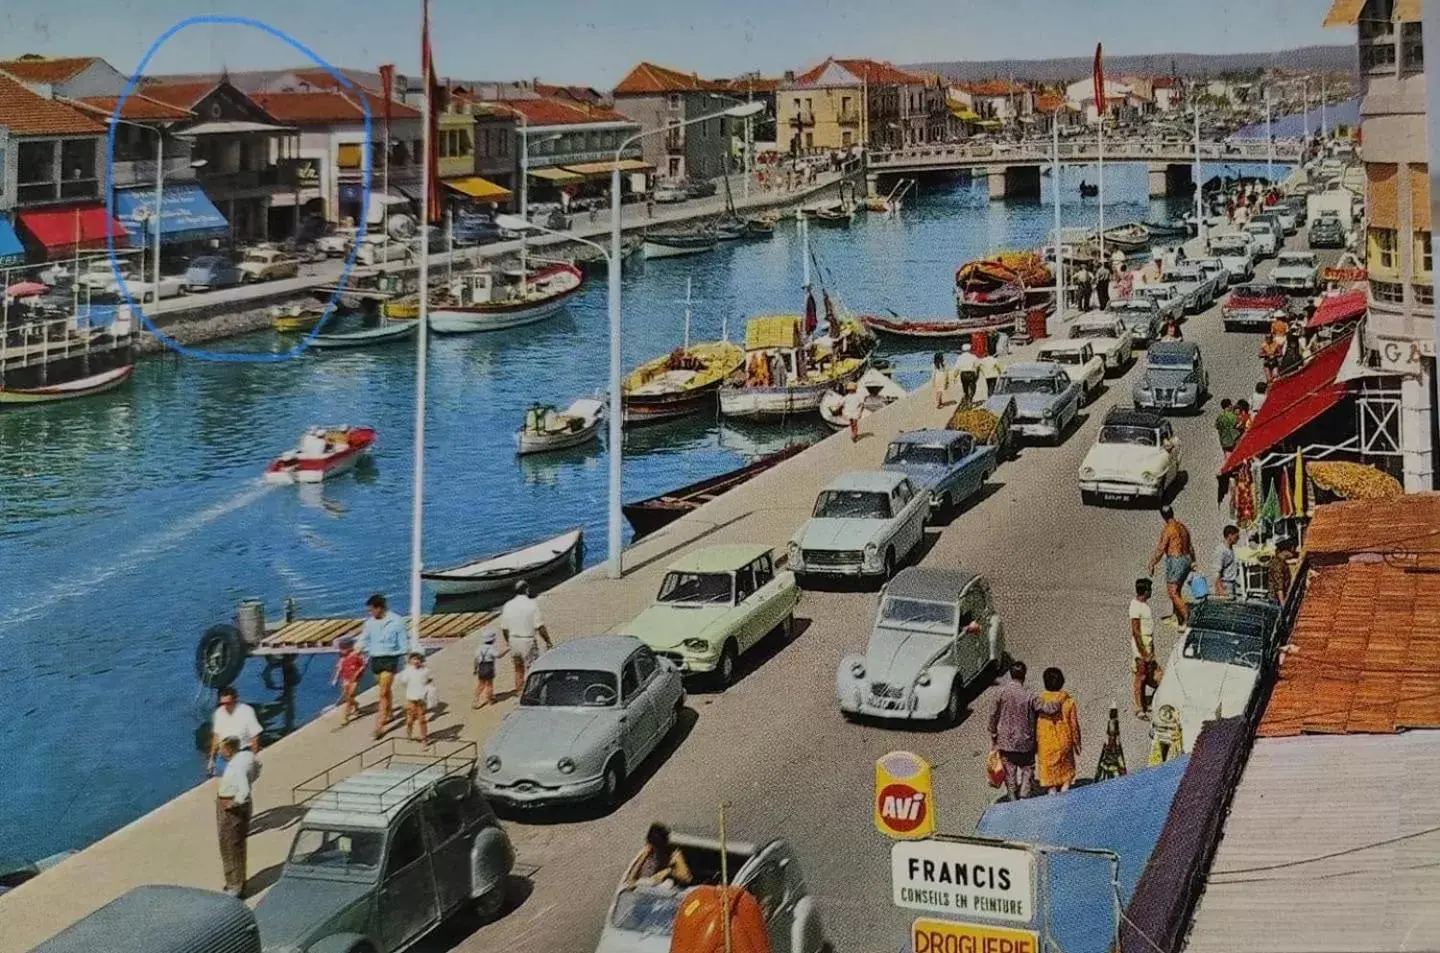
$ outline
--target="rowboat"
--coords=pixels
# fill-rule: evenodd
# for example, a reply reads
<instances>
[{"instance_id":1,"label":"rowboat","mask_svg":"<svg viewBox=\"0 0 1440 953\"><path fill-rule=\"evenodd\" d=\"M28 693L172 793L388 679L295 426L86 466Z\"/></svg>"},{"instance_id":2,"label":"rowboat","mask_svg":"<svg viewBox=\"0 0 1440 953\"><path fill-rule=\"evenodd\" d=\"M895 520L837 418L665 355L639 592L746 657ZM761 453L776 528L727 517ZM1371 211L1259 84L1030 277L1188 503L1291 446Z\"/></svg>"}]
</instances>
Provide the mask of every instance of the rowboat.
<instances>
[{"instance_id":1,"label":"rowboat","mask_svg":"<svg viewBox=\"0 0 1440 953\"><path fill-rule=\"evenodd\" d=\"M637 425L659 422L694 413L714 406L716 394L723 382L744 364L744 352L739 346L728 341L711 341L691 344L643 364L626 377L621 388L624 425Z\"/></svg>"},{"instance_id":2,"label":"rowboat","mask_svg":"<svg viewBox=\"0 0 1440 953\"><path fill-rule=\"evenodd\" d=\"M1004 252L962 264L956 271L957 313L963 318L981 317L990 314L1013 312L1022 308L1040 306L1053 301L1053 274L1041 255L1031 252Z\"/></svg>"},{"instance_id":3,"label":"rowboat","mask_svg":"<svg viewBox=\"0 0 1440 953\"><path fill-rule=\"evenodd\" d=\"M711 251L717 246L718 238L714 232L697 232L693 233L650 234L644 238L643 253L646 259L653 259L693 255Z\"/></svg>"},{"instance_id":4,"label":"rowboat","mask_svg":"<svg viewBox=\"0 0 1440 953\"><path fill-rule=\"evenodd\" d=\"M527 410L524 424L516 434L517 451L520 456L571 448L597 439L599 426L604 417L605 404L598 399L586 398L574 401L564 412L557 412L553 406L537 404Z\"/></svg>"},{"instance_id":5,"label":"rowboat","mask_svg":"<svg viewBox=\"0 0 1440 953\"><path fill-rule=\"evenodd\" d=\"M58 384L27 388L7 388L0 385L0 404L32 404L53 402L96 395L116 389L129 380L136 366L128 364L110 370Z\"/></svg>"},{"instance_id":6,"label":"rowboat","mask_svg":"<svg viewBox=\"0 0 1440 953\"><path fill-rule=\"evenodd\" d=\"M543 578L563 568L577 572L583 559L583 532L578 528L545 541L486 557L447 567L421 571L421 578L439 595L458 595L503 589L518 582Z\"/></svg>"},{"instance_id":7,"label":"rowboat","mask_svg":"<svg viewBox=\"0 0 1440 953\"><path fill-rule=\"evenodd\" d=\"M861 319L870 330L897 337L924 339L938 339L967 336L977 331L1008 330L1024 320L1025 311L1018 310L1009 312L993 312L972 317L958 318L908 318L893 314L889 317L877 315L862 315Z\"/></svg>"},{"instance_id":8,"label":"rowboat","mask_svg":"<svg viewBox=\"0 0 1440 953\"><path fill-rule=\"evenodd\" d=\"M1108 229L1103 234L1103 242L1125 251L1139 251L1149 247L1151 236L1145 225L1138 223L1129 223Z\"/></svg>"},{"instance_id":9,"label":"rowboat","mask_svg":"<svg viewBox=\"0 0 1440 953\"><path fill-rule=\"evenodd\" d=\"M864 410L872 413L907 395L906 391L880 370L871 367L856 383L856 390L864 394ZM843 429L849 424L844 415L845 394L838 389L825 394L820 407L820 416L834 429Z\"/></svg>"},{"instance_id":10,"label":"rowboat","mask_svg":"<svg viewBox=\"0 0 1440 953\"><path fill-rule=\"evenodd\" d=\"M384 324L378 327L349 332L332 334L318 334L309 343L309 348L326 349L342 349L389 343L409 338L415 334L419 323L413 322Z\"/></svg>"},{"instance_id":11,"label":"rowboat","mask_svg":"<svg viewBox=\"0 0 1440 953\"><path fill-rule=\"evenodd\" d=\"M1150 238L1155 239L1183 238L1190 234L1190 229L1184 221L1166 223L1145 221L1143 226Z\"/></svg>"},{"instance_id":12,"label":"rowboat","mask_svg":"<svg viewBox=\"0 0 1440 953\"><path fill-rule=\"evenodd\" d=\"M1082 181L1079 185L1079 194L1083 197L1096 197L1099 193L1099 186L1087 183Z\"/></svg>"},{"instance_id":13,"label":"rowboat","mask_svg":"<svg viewBox=\"0 0 1440 953\"><path fill-rule=\"evenodd\" d=\"M810 444L794 444L735 470L696 482L647 499L623 505L622 511L634 531L634 539L638 540L655 532L708 502L802 452Z\"/></svg>"},{"instance_id":14,"label":"rowboat","mask_svg":"<svg viewBox=\"0 0 1440 953\"><path fill-rule=\"evenodd\" d=\"M557 313L583 286L584 276L579 268L570 263L555 263L528 274L507 272L498 277L515 281L497 280L497 273L488 270L458 274L431 303L429 317L431 328L440 333L467 333L500 330L531 324Z\"/></svg>"},{"instance_id":15,"label":"rowboat","mask_svg":"<svg viewBox=\"0 0 1440 953\"><path fill-rule=\"evenodd\" d=\"M769 237L774 235L779 219L779 214L772 211L768 211L745 218L745 224L747 232L751 237Z\"/></svg>"},{"instance_id":16,"label":"rowboat","mask_svg":"<svg viewBox=\"0 0 1440 953\"><path fill-rule=\"evenodd\" d=\"M846 204L842 201L806 209L810 219L820 226L835 228L849 228L853 222L855 214L855 206Z\"/></svg>"},{"instance_id":17,"label":"rowboat","mask_svg":"<svg viewBox=\"0 0 1440 953\"><path fill-rule=\"evenodd\" d=\"M378 435L372 427L343 427L312 427L302 437L298 448L284 453L270 464L265 473L265 482L275 484L318 483L351 470L370 449Z\"/></svg>"},{"instance_id":18,"label":"rowboat","mask_svg":"<svg viewBox=\"0 0 1440 953\"><path fill-rule=\"evenodd\" d=\"M272 306L269 310L268 315L272 328L278 333L299 333L314 329L326 315L325 309L298 305L284 305L282 306Z\"/></svg>"}]
</instances>

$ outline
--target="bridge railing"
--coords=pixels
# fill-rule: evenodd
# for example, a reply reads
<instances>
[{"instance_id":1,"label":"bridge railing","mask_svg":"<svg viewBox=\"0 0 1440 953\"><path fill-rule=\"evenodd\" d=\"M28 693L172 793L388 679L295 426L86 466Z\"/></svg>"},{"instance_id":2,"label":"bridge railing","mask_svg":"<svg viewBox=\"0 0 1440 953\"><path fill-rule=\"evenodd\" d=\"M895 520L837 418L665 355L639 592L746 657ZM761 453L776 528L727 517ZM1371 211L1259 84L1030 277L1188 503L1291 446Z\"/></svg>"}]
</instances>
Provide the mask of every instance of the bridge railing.
<instances>
[{"instance_id":1,"label":"bridge railing","mask_svg":"<svg viewBox=\"0 0 1440 953\"><path fill-rule=\"evenodd\" d=\"M1052 149L1049 144L1034 143L964 144L939 144L902 149L872 152L870 158L871 167L960 164L1002 164L1047 163L1052 159ZM1106 141L1104 153L1107 160L1122 161L1148 160L1184 163L1194 158L1194 143L1176 139L1162 140L1118 139ZM1272 155L1270 144L1262 140L1233 140L1225 142L1201 142L1200 155L1202 160L1225 162L1264 162ZM1096 161L1097 145L1092 141L1061 143L1059 151L1062 160ZM1297 141L1277 140L1272 148L1275 161L1293 162L1298 160L1303 146Z\"/></svg>"}]
</instances>

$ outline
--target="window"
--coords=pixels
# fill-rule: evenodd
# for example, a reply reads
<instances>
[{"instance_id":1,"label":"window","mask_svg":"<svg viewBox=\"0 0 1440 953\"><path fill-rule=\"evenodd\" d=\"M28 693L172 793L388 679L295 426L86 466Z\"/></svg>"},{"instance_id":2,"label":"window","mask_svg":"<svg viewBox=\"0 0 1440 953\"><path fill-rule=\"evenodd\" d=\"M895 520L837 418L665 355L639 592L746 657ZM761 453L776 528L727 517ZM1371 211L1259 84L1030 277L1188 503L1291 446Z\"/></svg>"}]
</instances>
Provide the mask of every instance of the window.
<instances>
[{"instance_id":1,"label":"window","mask_svg":"<svg viewBox=\"0 0 1440 953\"><path fill-rule=\"evenodd\" d=\"M621 693L622 703L628 701L638 694L640 687L638 672L632 658L625 663L621 676Z\"/></svg>"},{"instance_id":2,"label":"window","mask_svg":"<svg viewBox=\"0 0 1440 953\"><path fill-rule=\"evenodd\" d=\"M1416 304L1429 306L1434 304L1434 287L1432 283L1416 283L1411 286L1413 298Z\"/></svg>"},{"instance_id":3,"label":"window","mask_svg":"<svg viewBox=\"0 0 1440 953\"><path fill-rule=\"evenodd\" d=\"M478 142L478 153L481 158L489 158L491 155L491 130L487 128L482 130L481 136Z\"/></svg>"},{"instance_id":4,"label":"window","mask_svg":"<svg viewBox=\"0 0 1440 953\"><path fill-rule=\"evenodd\" d=\"M1396 52L1394 43L1362 42L1359 47L1361 69L1368 72L1388 72L1392 70L1396 61Z\"/></svg>"},{"instance_id":5,"label":"window","mask_svg":"<svg viewBox=\"0 0 1440 953\"><path fill-rule=\"evenodd\" d=\"M55 177L54 168L56 142L52 141L20 141L17 155L18 175L18 184L22 186L31 183L53 182Z\"/></svg>"},{"instance_id":6,"label":"window","mask_svg":"<svg viewBox=\"0 0 1440 953\"><path fill-rule=\"evenodd\" d=\"M1404 284L1371 280L1370 285L1372 300L1388 303L1397 304L1404 303Z\"/></svg>"},{"instance_id":7,"label":"window","mask_svg":"<svg viewBox=\"0 0 1440 953\"><path fill-rule=\"evenodd\" d=\"M755 575L757 586L763 586L768 584L774 579L774 572L771 558L768 554L761 557L752 565Z\"/></svg>"},{"instance_id":8,"label":"window","mask_svg":"<svg viewBox=\"0 0 1440 953\"><path fill-rule=\"evenodd\" d=\"M677 93L671 93L668 97L668 102L670 110L678 110L682 108L683 102L681 94Z\"/></svg>"},{"instance_id":9,"label":"window","mask_svg":"<svg viewBox=\"0 0 1440 953\"><path fill-rule=\"evenodd\" d=\"M426 803L434 843L438 846L446 843L461 833L465 822L465 816L463 808L464 784L462 780L461 789L457 791L453 785L443 787L438 785L434 794Z\"/></svg>"},{"instance_id":10,"label":"window","mask_svg":"<svg viewBox=\"0 0 1440 953\"><path fill-rule=\"evenodd\" d=\"M395 876L411 864L424 856L424 844L422 827L419 812L412 809L400 822L391 839L391 848L386 867L387 876Z\"/></svg>"},{"instance_id":11,"label":"window","mask_svg":"<svg viewBox=\"0 0 1440 953\"><path fill-rule=\"evenodd\" d=\"M645 684L654 674L658 666L655 655L648 649L639 649L632 658L641 685Z\"/></svg>"},{"instance_id":12,"label":"window","mask_svg":"<svg viewBox=\"0 0 1440 953\"><path fill-rule=\"evenodd\" d=\"M1414 235L1415 241L1414 264L1414 271L1419 274L1431 274L1433 270L1433 261L1431 247L1431 234L1427 231L1416 231Z\"/></svg>"},{"instance_id":13,"label":"window","mask_svg":"<svg viewBox=\"0 0 1440 953\"><path fill-rule=\"evenodd\" d=\"M361 148L359 144L348 143L339 145L337 152L337 166L342 169L358 169L361 165Z\"/></svg>"},{"instance_id":14,"label":"window","mask_svg":"<svg viewBox=\"0 0 1440 953\"><path fill-rule=\"evenodd\" d=\"M1422 33L1422 22L1406 22L1401 25L1402 32L1401 37L1402 69L1408 71L1422 71L1424 67L1424 55Z\"/></svg>"},{"instance_id":15,"label":"window","mask_svg":"<svg viewBox=\"0 0 1440 953\"><path fill-rule=\"evenodd\" d=\"M510 142L511 136L508 130L502 129L497 131L497 137L498 143L497 152L499 156L504 157L508 156L510 151Z\"/></svg>"},{"instance_id":16,"label":"window","mask_svg":"<svg viewBox=\"0 0 1440 953\"><path fill-rule=\"evenodd\" d=\"M758 588L753 569L753 564L739 569L736 573L736 589L737 603L742 602L756 592Z\"/></svg>"},{"instance_id":17,"label":"window","mask_svg":"<svg viewBox=\"0 0 1440 953\"><path fill-rule=\"evenodd\" d=\"M805 147L808 149L814 149L814 136L812 132L805 132Z\"/></svg>"},{"instance_id":18,"label":"window","mask_svg":"<svg viewBox=\"0 0 1440 953\"><path fill-rule=\"evenodd\" d=\"M842 146L849 147L853 145L853 133L849 130L844 130L842 133Z\"/></svg>"},{"instance_id":19,"label":"window","mask_svg":"<svg viewBox=\"0 0 1440 953\"><path fill-rule=\"evenodd\" d=\"M1369 267L1392 271L1398 268L1397 250L1398 246L1397 233L1396 229L1378 228L1370 228L1369 233L1369 244L1368 259Z\"/></svg>"}]
</instances>

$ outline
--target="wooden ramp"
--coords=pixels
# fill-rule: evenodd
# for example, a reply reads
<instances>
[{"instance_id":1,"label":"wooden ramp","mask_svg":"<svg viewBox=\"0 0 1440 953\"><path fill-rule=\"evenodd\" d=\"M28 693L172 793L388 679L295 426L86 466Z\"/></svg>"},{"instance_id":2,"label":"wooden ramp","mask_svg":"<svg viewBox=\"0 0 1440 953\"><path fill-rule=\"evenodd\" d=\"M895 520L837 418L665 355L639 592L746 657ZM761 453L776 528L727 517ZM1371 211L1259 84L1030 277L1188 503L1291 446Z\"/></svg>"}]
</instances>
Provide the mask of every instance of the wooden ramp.
<instances>
[{"instance_id":1,"label":"wooden ramp","mask_svg":"<svg viewBox=\"0 0 1440 953\"><path fill-rule=\"evenodd\" d=\"M334 651L334 644L338 639L358 636L364 619L358 617L301 619L286 623L266 637L255 654L272 655L311 653ZM443 645L460 639L498 617L498 612L493 610L458 613L429 614L421 616L420 629L421 643L427 647Z\"/></svg>"}]
</instances>

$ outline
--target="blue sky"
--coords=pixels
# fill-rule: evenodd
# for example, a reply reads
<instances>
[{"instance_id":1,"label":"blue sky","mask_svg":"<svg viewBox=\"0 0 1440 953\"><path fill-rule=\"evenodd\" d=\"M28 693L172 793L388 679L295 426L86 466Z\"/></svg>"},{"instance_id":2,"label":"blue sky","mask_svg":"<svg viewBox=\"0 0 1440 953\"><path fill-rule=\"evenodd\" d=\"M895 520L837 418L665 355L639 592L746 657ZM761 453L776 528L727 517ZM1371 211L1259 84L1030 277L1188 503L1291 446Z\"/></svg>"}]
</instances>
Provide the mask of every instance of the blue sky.
<instances>
[{"instance_id":1,"label":"blue sky","mask_svg":"<svg viewBox=\"0 0 1440 953\"><path fill-rule=\"evenodd\" d=\"M1320 29L1330 0L825 0L673 0L668 4L654 0L432 0L435 52L441 73L476 79L532 78L609 88L636 61L645 59L709 75L729 75L754 69L770 74L807 66L827 55L865 55L902 62L1089 55L1098 39L1113 53L1266 51L1310 44L1348 42L1346 31ZM394 61L402 71L418 71L419 0L248 0L230 5L209 0L148 0L124 4L106 0L3 0L0 4L0 57L27 53L100 55L130 73L156 37L189 15L246 14L288 32L334 64L362 68ZM293 66L297 54L283 43L241 26L196 26L173 37L152 61L152 73Z\"/></svg>"}]
</instances>

